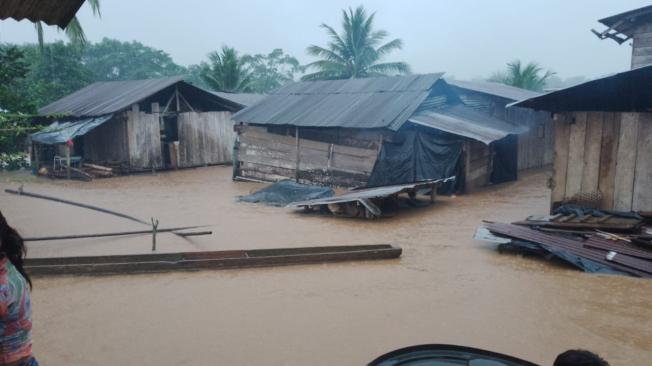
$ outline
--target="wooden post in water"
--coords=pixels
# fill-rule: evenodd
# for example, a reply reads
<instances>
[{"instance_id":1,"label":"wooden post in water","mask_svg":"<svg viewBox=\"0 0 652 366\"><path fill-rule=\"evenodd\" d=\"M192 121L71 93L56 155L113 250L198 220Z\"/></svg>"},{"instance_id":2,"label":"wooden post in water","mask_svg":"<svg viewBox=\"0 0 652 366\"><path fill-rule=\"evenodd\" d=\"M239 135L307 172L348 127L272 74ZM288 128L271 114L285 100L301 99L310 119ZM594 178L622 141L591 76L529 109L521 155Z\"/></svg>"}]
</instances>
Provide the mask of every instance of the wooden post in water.
<instances>
[{"instance_id":1,"label":"wooden post in water","mask_svg":"<svg viewBox=\"0 0 652 366\"><path fill-rule=\"evenodd\" d=\"M300 145L299 126L295 127L296 147L296 170L295 179L297 183L299 182L300 162Z\"/></svg>"},{"instance_id":2,"label":"wooden post in water","mask_svg":"<svg viewBox=\"0 0 652 366\"><path fill-rule=\"evenodd\" d=\"M70 147L69 143L66 143L66 165L67 163L66 171L66 175L68 180L72 179L71 178L71 154Z\"/></svg>"},{"instance_id":3,"label":"wooden post in water","mask_svg":"<svg viewBox=\"0 0 652 366\"><path fill-rule=\"evenodd\" d=\"M151 220L152 224L152 251L156 251L156 239L157 229L159 224L159 220L157 219L155 220L152 216Z\"/></svg>"}]
</instances>

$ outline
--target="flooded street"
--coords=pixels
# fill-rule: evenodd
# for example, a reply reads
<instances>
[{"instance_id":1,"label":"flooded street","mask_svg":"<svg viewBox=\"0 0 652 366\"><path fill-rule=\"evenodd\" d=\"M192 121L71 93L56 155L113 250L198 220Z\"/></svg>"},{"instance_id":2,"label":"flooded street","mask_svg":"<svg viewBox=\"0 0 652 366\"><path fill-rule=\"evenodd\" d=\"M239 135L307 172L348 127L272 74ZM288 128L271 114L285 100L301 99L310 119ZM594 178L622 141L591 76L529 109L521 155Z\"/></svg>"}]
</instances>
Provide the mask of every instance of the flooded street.
<instances>
[{"instance_id":1,"label":"flooded street","mask_svg":"<svg viewBox=\"0 0 652 366\"><path fill-rule=\"evenodd\" d=\"M159 252L387 243L403 247L403 255L399 260L274 268L101 277L59 277L35 279L33 292L34 352L40 363L51 365L363 365L383 353L405 346L428 343L461 344L505 353L549 366L558 353L571 348L584 348L599 353L613 365L645 365L652 359L652 281L618 276L593 275L540 260L498 253L492 245L473 240L473 232L483 219L509 222L534 214L546 214L550 198L545 184L548 173L542 170L523 173L519 181L452 198L440 197L434 206L400 212L396 217L370 221L301 214L292 210L236 202L234 197L260 189L263 184L231 182L231 167L214 167L101 180L90 183L53 181L22 175L0 175L2 189L23 186L26 191L56 196L125 213L148 221L151 216L159 219L161 228L191 225L210 225L214 235L184 239L164 233L158 237ZM142 225L101 213L41 200L4 194L0 192L0 209L25 237L147 229ZM29 257L146 253L152 248L150 236L29 243Z\"/></svg>"}]
</instances>

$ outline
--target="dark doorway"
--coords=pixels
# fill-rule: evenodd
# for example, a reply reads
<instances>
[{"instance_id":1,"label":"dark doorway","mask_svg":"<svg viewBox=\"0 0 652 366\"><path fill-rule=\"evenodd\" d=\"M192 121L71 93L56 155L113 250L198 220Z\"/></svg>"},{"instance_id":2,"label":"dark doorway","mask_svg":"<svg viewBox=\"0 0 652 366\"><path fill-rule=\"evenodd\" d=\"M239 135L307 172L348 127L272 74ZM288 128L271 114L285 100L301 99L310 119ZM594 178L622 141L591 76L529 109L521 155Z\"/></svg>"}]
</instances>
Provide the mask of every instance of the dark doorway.
<instances>
[{"instance_id":1,"label":"dark doorway","mask_svg":"<svg viewBox=\"0 0 652 366\"><path fill-rule=\"evenodd\" d=\"M494 152L493 163L493 169L491 175L491 183L495 184L517 180L518 162L518 135L508 135L508 136L491 144L491 146Z\"/></svg>"}]
</instances>

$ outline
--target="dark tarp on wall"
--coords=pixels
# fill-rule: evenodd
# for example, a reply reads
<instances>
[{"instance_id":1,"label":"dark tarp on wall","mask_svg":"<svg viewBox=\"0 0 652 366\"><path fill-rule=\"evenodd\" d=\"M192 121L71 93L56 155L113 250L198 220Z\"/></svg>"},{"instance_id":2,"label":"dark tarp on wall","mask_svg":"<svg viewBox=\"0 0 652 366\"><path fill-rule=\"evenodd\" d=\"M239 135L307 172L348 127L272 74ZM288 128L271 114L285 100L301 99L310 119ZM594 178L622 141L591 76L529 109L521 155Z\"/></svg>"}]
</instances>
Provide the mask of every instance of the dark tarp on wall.
<instances>
[{"instance_id":1,"label":"dark tarp on wall","mask_svg":"<svg viewBox=\"0 0 652 366\"><path fill-rule=\"evenodd\" d=\"M458 175L459 163L462 152L462 141L458 139L447 137L442 134L437 134L425 132L418 129L407 129L400 133L400 142L384 142L382 148L367 184L368 187L373 187L409 183L433 179L439 179Z\"/></svg>"},{"instance_id":2,"label":"dark tarp on wall","mask_svg":"<svg viewBox=\"0 0 652 366\"><path fill-rule=\"evenodd\" d=\"M492 145L494 152L493 163L491 175L491 184L497 184L517 180L518 162L518 135L508 135L508 136L492 143Z\"/></svg>"}]
</instances>

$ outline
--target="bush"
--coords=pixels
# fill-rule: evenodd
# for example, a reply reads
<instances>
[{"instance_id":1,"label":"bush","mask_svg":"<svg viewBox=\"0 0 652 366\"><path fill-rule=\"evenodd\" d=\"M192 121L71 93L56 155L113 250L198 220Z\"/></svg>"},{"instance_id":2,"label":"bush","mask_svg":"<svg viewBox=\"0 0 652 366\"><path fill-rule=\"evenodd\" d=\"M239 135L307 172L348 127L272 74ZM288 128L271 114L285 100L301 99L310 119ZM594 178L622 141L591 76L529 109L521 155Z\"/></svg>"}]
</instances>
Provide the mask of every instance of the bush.
<instances>
[{"instance_id":1,"label":"bush","mask_svg":"<svg viewBox=\"0 0 652 366\"><path fill-rule=\"evenodd\" d=\"M0 169L5 170L16 170L30 168L29 160L27 154L22 152L6 153L2 152L4 153L0 153Z\"/></svg>"}]
</instances>

